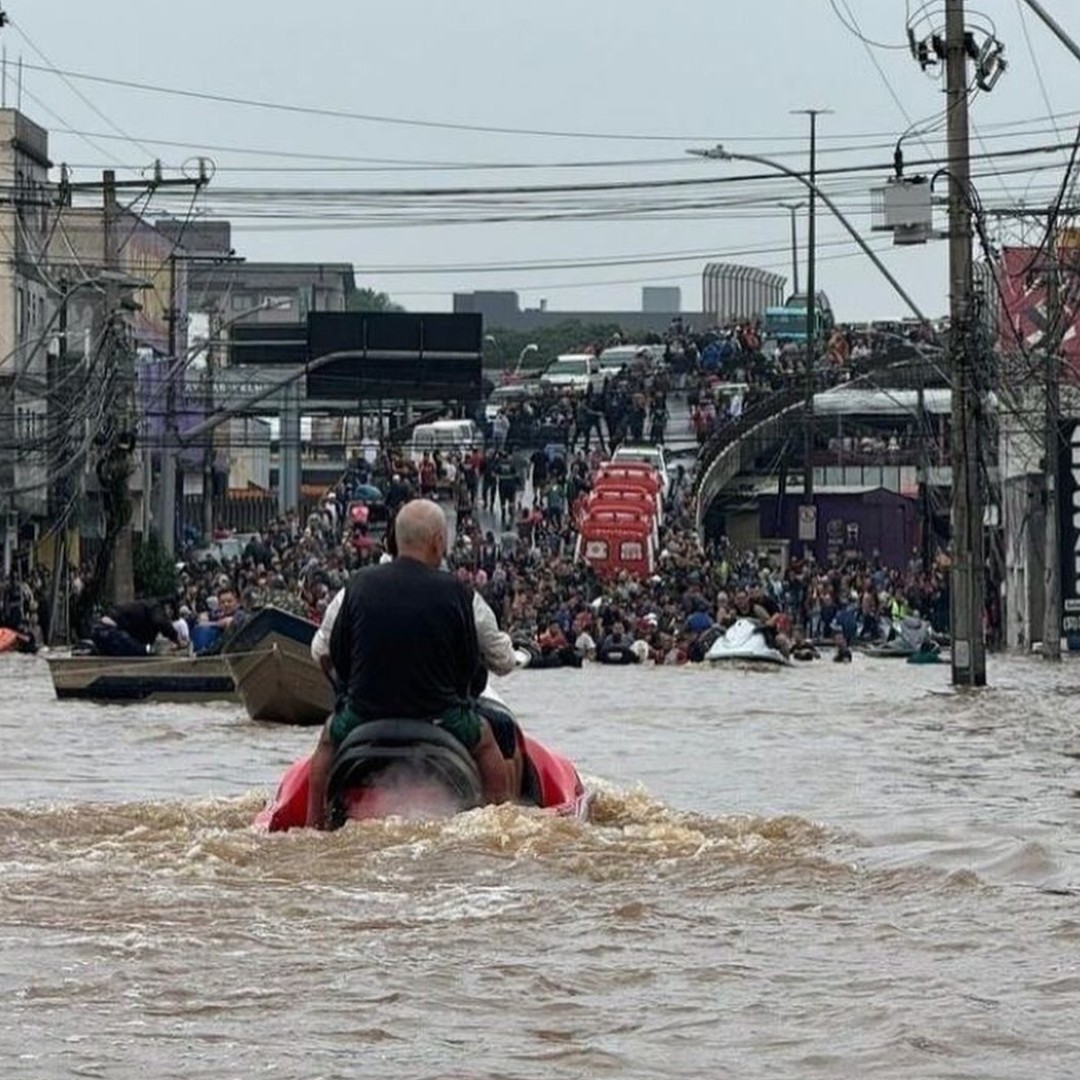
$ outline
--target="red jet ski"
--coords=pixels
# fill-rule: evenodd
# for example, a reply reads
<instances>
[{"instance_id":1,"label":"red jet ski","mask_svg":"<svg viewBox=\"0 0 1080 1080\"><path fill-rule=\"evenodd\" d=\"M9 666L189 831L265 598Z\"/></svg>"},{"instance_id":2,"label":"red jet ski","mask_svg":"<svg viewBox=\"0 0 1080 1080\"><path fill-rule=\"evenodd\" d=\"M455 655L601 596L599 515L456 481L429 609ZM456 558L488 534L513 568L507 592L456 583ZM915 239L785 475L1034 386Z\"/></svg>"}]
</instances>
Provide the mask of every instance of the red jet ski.
<instances>
[{"instance_id":1,"label":"red jet ski","mask_svg":"<svg viewBox=\"0 0 1080 1080\"><path fill-rule=\"evenodd\" d=\"M356 727L337 750L327 787L330 827L338 827L347 821L390 817L439 818L480 806L483 802L480 778L475 763L460 742L431 722L411 720L376 720ZM519 803L536 806L556 815L587 819L592 798L572 763L520 731L504 703L489 691L477 704L494 728L511 724L523 753L524 768ZM254 826L269 831L281 831L306 825L310 759L304 758L287 768L269 805L256 816Z\"/></svg>"}]
</instances>

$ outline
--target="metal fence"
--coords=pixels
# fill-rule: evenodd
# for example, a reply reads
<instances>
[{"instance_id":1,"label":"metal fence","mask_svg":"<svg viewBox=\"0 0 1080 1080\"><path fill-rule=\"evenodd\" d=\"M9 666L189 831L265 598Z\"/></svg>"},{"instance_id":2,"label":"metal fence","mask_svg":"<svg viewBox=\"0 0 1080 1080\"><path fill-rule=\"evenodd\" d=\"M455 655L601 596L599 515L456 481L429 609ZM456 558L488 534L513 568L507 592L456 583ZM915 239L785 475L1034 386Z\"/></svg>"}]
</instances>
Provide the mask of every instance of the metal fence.
<instances>
[{"instance_id":1,"label":"metal fence","mask_svg":"<svg viewBox=\"0 0 1080 1080\"><path fill-rule=\"evenodd\" d=\"M255 496L227 496L214 499L213 516L215 527L241 532L262 531L281 515L276 494L262 494ZM203 500L201 495L192 495L184 498L184 524L201 533L203 517ZM301 497L299 512L302 521L318 507L318 499Z\"/></svg>"}]
</instances>

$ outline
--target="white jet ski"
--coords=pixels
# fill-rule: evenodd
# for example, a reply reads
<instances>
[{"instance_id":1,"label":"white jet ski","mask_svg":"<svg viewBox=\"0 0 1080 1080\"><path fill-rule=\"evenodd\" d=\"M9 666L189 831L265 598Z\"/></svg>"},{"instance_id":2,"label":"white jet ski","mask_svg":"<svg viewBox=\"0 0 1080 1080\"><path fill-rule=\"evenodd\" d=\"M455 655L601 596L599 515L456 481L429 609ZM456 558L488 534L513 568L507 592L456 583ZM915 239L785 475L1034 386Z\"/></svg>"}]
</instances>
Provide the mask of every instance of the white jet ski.
<instances>
[{"instance_id":1,"label":"white jet ski","mask_svg":"<svg viewBox=\"0 0 1080 1080\"><path fill-rule=\"evenodd\" d=\"M762 666L791 666L791 661L778 650L769 645L761 628L755 620L743 618L737 620L722 636L717 639L705 655L705 660L713 662L738 662L743 665Z\"/></svg>"}]
</instances>

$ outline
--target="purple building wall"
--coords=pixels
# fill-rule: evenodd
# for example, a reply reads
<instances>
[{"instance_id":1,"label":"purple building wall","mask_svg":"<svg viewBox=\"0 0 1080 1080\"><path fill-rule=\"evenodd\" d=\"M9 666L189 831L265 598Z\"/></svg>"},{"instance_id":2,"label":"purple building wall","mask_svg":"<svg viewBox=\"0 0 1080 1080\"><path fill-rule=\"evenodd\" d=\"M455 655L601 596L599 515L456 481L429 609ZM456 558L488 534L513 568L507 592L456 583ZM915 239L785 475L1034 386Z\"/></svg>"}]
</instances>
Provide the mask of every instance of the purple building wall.
<instances>
[{"instance_id":1,"label":"purple building wall","mask_svg":"<svg viewBox=\"0 0 1080 1080\"><path fill-rule=\"evenodd\" d=\"M835 554L853 549L868 558L876 551L885 566L905 568L913 550L918 548L921 534L917 500L883 489L859 494L820 494L815 497L818 514L818 539L814 546L815 557L820 562L829 562ZM777 496L761 496L758 501L760 534L763 538L792 538L794 552L799 552L802 546L798 540L798 510L802 497L796 493L783 497L777 521Z\"/></svg>"}]
</instances>

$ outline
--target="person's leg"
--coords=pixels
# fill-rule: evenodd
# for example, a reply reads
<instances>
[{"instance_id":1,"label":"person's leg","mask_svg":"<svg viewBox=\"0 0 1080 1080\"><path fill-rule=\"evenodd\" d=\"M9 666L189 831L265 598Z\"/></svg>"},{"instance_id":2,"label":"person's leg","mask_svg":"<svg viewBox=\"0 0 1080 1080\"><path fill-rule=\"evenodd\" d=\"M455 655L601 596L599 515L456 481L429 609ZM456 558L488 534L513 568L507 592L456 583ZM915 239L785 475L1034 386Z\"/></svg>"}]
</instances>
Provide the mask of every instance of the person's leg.
<instances>
[{"instance_id":1,"label":"person's leg","mask_svg":"<svg viewBox=\"0 0 1080 1080\"><path fill-rule=\"evenodd\" d=\"M330 717L320 733L320 737L309 763L309 779L307 827L324 829L328 826L327 817L326 791L335 752L349 732L362 721L346 701Z\"/></svg>"},{"instance_id":2,"label":"person's leg","mask_svg":"<svg viewBox=\"0 0 1080 1080\"><path fill-rule=\"evenodd\" d=\"M461 742L476 763L480 776L484 802L497 804L510 801L514 794L510 769L488 721L470 706L453 707L438 721L439 725Z\"/></svg>"},{"instance_id":3,"label":"person's leg","mask_svg":"<svg viewBox=\"0 0 1080 1080\"><path fill-rule=\"evenodd\" d=\"M308 828L326 829L326 788L333 759L334 751L329 732L333 717L323 728L319 740L310 760L309 773L308 807L306 824Z\"/></svg>"},{"instance_id":4,"label":"person's leg","mask_svg":"<svg viewBox=\"0 0 1080 1080\"><path fill-rule=\"evenodd\" d=\"M514 791L511 767L503 755L487 721L480 719L480 739L471 752L480 773L485 802L499 804L511 801Z\"/></svg>"},{"instance_id":5,"label":"person's leg","mask_svg":"<svg viewBox=\"0 0 1080 1080\"><path fill-rule=\"evenodd\" d=\"M143 657L147 655L147 649L126 632L117 627L99 624L91 630L91 639L95 647L101 655L119 657Z\"/></svg>"}]
</instances>

